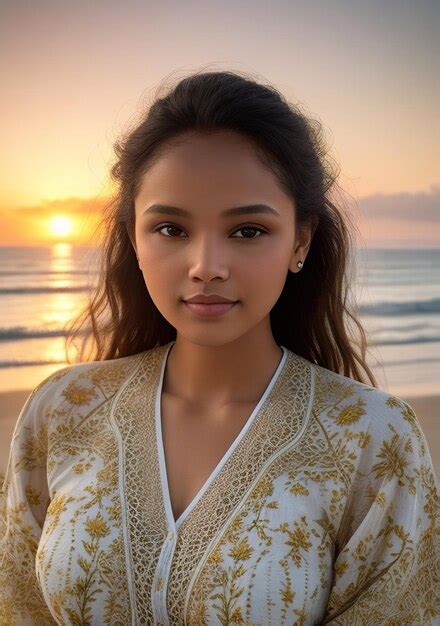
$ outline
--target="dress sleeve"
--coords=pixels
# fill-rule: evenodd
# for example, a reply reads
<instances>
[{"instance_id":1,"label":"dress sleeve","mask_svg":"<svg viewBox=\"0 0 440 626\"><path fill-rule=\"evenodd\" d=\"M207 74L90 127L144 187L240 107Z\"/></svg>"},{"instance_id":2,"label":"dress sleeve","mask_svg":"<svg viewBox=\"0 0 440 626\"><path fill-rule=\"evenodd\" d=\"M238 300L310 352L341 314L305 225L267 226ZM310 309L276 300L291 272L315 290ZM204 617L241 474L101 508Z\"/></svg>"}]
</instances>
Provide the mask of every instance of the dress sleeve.
<instances>
[{"instance_id":1,"label":"dress sleeve","mask_svg":"<svg viewBox=\"0 0 440 626\"><path fill-rule=\"evenodd\" d=\"M36 575L36 554L49 501L46 469L47 447L47 422L49 414L54 375L51 375L36 387L26 401L17 420L12 438L7 466L0 493L0 624L11 626L49 626L56 624L44 600Z\"/></svg>"},{"instance_id":2,"label":"dress sleeve","mask_svg":"<svg viewBox=\"0 0 440 626\"><path fill-rule=\"evenodd\" d=\"M383 625L440 625L440 553L439 486L426 440L413 409L401 399L389 396L380 420L371 420L370 427L365 435L363 455L351 487L340 533L340 542L335 554L332 585L322 624L350 626Z\"/></svg>"}]
</instances>

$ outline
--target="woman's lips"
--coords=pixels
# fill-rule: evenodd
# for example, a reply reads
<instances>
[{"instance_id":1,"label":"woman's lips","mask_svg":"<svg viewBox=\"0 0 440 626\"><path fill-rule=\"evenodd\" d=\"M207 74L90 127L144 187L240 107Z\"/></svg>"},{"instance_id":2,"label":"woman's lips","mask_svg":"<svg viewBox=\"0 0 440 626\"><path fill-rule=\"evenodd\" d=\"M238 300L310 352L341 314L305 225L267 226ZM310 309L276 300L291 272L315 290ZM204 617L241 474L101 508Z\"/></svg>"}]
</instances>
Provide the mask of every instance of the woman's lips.
<instances>
[{"instance_id":1,"label":"woman's lips","mask_svg":"<svg viewBox=\"0 0 440 626\"><path fill-rule=\"evenodd\" d=\"M198 315L205 317L209 317L221 315L227 312L234 307L237 302L227 303L218 303L204 304L200 303L188 302L184 301L184 304L193 312Z\"/></svg>"}]
</instances>

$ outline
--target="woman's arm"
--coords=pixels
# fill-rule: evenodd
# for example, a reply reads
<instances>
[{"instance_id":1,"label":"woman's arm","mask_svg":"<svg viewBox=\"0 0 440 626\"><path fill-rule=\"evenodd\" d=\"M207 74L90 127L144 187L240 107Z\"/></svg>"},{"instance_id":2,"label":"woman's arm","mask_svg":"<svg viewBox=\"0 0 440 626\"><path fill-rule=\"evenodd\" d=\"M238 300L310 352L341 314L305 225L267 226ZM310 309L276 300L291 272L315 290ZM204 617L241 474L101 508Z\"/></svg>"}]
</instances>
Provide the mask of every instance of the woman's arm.
<instances>
[{"instance_id":1,"label":"woman's arm","mask_svg":"<svg viewBox=\"0 0 440 626\"><path fill-rule=\"evenodd\" d=\"M392 624L407 625L440 625L440 549L439 490L426 440L413 409L402 400L390 396L388 403L391 413L400 417L381 420L376 429L373 418L371 449L361 467L362 480L355 479L344 519L348 520L340 533L343 539L336 555L332 587L322 624L347 626ZM359 517L359 508L364 512Z\"/></svg>"},{"instance_id":2,"label":"woman's arm","mask_svg":"<svg viewBox=\"0 0 440 626\"><path fill-rule=\"evenodd\" d=\"M0 495L0 624L25 626L30 625L49 626L56 623L50 613L39 586L36 574L36 554L49 501L46 471L47 443L47 424L49 408L49 402L54 384L52 375L43 381L29 396L18 417L12 439L7 467Z\"/></svg>"}]
</instances>

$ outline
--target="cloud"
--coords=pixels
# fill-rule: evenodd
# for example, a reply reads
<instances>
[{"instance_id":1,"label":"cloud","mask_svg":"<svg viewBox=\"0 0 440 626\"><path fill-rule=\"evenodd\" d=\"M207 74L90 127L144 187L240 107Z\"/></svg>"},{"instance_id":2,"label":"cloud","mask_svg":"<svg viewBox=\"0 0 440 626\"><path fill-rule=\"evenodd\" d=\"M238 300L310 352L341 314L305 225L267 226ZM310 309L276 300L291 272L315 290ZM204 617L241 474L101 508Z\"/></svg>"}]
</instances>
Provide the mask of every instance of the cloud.
<instances>
[{"instance_id":1,"label":"cloud","mask_svg":"<svg viewBox=\"0 0 440 626\"><path fill-rule=\"evenodd\" d=\"M66 213L85 216L93 214L101 214L108 199L96 197L94 198L87 198L69 197L71 198L58 199L44 202L37 205L33 205L21 207L17 207L9 210L13 215L39 217L50 216L57 214ZM9 211L7 210L1 212L4 213Z\"/></svg>"},{"instance_id":2,"label":"cloud","mask_svg":"<svg viewBox=\"0 0 440 626\"><path fill-rule=\"evenodd\" d=\"M356 236L360 245L381 246L438 247L440 242L440 186L432 185L427 191L415 193L400 193L387 195L379 193L360 198L350 208L358 229ZM47 217L55 215L72 215L82 227L81 240L88 243L93 229L97 225L110 198L105 196L96 196L91 198L83 198L73 197L48 201L33 205L0 210L0 244L19 245L23 242L30 244L35 243L39 233L41 238L45 237L41 226Z\"/></svg>"},{"instance_id":3,"label":"cloud","mask_svg":"<svg viewBox=\"0 0 440 626\"><path fill-rule=\"evenodd\" d=\"M435 223L440 223L440 186L432 185L428 192L408 193L402 193L386 195L380 193L364 197L358 200L358 204L364 219L371 220L390 220L394 219L399 220Z\"/></svg>"}]
</instances>

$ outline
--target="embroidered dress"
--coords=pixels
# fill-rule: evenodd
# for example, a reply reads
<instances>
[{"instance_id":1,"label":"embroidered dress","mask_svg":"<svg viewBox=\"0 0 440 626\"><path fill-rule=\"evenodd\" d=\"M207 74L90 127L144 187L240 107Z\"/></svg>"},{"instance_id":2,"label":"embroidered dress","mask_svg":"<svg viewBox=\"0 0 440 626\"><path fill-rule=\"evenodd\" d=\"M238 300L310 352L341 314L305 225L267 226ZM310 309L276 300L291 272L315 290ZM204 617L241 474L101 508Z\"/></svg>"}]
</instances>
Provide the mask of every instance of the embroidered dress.
<instances>
[{"instance_id":1,"label":"embroidered dress","mask_svg":"<svg viewBox=\"0 0 440 626\"><path fill-rule=\"evenodd\" d=\"M0 625L28 624L159 625L233 624L262 625L424 625L440 623L439 490L425 436L411 407L399 398L311 363L282 346L283 356L259 402L229 449L185 511L175 521L171 508L161 428L161 392L167 356L174 342L138 354L114 360L70 365L52 374L36 387L23 406L14 431L2 493L0 523Z\"/></svg>"}]
</instances>

